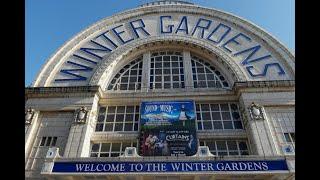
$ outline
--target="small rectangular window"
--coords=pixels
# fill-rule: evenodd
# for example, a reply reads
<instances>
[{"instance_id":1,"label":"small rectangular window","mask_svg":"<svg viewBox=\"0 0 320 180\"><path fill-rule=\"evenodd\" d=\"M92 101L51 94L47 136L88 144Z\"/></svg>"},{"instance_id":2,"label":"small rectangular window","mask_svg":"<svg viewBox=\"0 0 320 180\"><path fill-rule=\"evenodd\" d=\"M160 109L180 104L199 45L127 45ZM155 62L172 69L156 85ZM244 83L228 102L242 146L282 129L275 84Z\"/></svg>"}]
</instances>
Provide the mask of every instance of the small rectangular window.
<instances>
[{"instance_id":1,"label":"small rectangular window","mask_svg":"<svg viewBox=\"0 0 320 180\"><path fill-rule=\"evenodd\" d=\"M53 137L48 137L46 142L46 146L50 146L52 138Z\"/></svg>"},{"instance_id":2,"label":"small rectangular window","mask_svg":"<svg viewBox=\"0 0 320 180\"><path fill-rule=\"evenodd\" d=\"M57 141L57 137L53 137L52 141L51 146L55 146Z\"/></svg>"},{"instance_id":3,"label":"small rectangular window","mask_svg":"<svg viewBox=\"0 0 320 180\"><path fill-rule=\"evenodd\" d=\"M40 144L40 146L44 146L45 145L46 137L42 137Z\"/></svg>"}]
</instances>

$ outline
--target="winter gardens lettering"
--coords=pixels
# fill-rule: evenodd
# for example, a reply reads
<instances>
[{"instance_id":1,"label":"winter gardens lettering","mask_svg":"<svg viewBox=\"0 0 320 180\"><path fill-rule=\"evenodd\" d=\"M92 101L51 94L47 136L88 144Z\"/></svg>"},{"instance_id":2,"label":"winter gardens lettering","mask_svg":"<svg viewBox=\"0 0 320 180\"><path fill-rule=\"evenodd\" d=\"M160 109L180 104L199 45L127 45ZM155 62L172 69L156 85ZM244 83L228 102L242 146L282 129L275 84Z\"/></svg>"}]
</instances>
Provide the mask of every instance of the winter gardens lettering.
<instances>
[{"instance_id":1,"label":"winter gardens lettering","mask_svg":"<svg viewBox=\"0 0 320 180\"><path fill-rule=\"evenodd\" d=\"M140 38L145 38L150 36L173 35L179 35L190 36L203 39L210 43L215 45L235 57L239 56L243 57L240 63L246 70L250 77L263 77L267 75L268 71L271 67L276 69L279 75L284 75L285 72L282 66L274 59L270 53L260 51L264 48L259 44L253 44L251 38L244 33L235 31L228 25L205 18L198 18L193 24L189 22L191 17L183 16L176 19L170 15L158 16L159 25L151 23L146 24L144 19L138 19L118 25L106 31L92 39L82 47L73 53L66 62L71 67L61 69L59 73L66 75L67 78L59 78L55 79L55 82L71 81L86 81L88 78L78 73L85 72L89 72L93 70L103 58L106 55L122 45ZM259 62L263 63L263 70L260 72L255 72L254 63ZM152 31L146 30L151 28L160 28ZM154 32L158 33L155 35L150 35ZM230 36L227 40L226 38L229 33ZM91 64L86 66L82 63ZM238 51L234 49L242 49Z\"/></svg>"},{"instance_id":2,"label":"winter gardens lettering","mask_svg":"<svg viewBox=\"0 0 320 180\"><path fill-rule=\"evenodd\" d=\"M90 172L94 173L101 172L109 173L130 172L194 172L198 172L225 171L260 171L283 170L288 170L285 160L270 160L268 161L229 161L197 162L103 162L79 163L55 162L52 172Z\"/></svg>"}]
</instances>

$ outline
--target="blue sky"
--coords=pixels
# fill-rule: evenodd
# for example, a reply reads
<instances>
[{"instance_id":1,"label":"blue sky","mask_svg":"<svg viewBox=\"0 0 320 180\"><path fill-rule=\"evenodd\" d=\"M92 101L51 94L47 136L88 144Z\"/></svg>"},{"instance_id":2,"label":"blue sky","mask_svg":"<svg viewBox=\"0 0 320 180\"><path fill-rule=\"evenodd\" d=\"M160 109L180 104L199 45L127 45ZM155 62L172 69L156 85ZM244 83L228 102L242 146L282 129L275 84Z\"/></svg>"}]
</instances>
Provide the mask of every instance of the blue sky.
<instances>
[{"instance_id":1,"label":"blue sky","mask_svg":"<svg viewBox=\"0 0 320 180\"><path fill-rule=\"evenodd\" d=\"M151 0L59 0L26 0L25 33L25 86L29 86L33 81L40 70L48 58L61 46L79 32L103 18L125 10L134 8ZM295 0L190 0L188 1L203 6L213 8L228 12L241 17L252 22L265 30L275 37L293 52L295 51Z\"/></svg>"}]
</instances>

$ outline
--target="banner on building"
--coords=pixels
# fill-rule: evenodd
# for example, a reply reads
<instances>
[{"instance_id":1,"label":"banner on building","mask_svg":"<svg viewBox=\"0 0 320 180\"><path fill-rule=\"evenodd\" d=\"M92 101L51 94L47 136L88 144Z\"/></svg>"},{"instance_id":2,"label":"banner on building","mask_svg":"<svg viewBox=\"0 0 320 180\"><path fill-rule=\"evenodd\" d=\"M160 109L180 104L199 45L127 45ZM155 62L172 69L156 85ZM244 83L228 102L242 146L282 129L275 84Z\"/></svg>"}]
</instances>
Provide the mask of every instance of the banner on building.
<instances>
[{"instance_id":1,"label":"banner on building","mask_svg":"<svg viewBox=\"0 0 320 180\"><path fill-rule=\"evenodd\" d=\"M135 173L139 172L141 173L145 172L146 173L155 172L159 173L178 172L182 173L195 172L213 172L211 173L219 172L232 171L261 172L276 171L280 171L289 170L285 160L265 160L263 161L202 161L180 162L55 162L51 173L122 173Z\"/></svg>"},{"instance_id":2,"label":"banner on building","mask_svg":"<svg viewBox=\"0 0 320 180\"><path fill-rule=\"evenodd\" d=\"M170 101L148 102L142 102L140 111L140 142L139 151L141 156L190 156L196 154L197 150L197 139L196 134L195 119L194 102L190 100L186 101Z\"/></svg>"}]
</instances>

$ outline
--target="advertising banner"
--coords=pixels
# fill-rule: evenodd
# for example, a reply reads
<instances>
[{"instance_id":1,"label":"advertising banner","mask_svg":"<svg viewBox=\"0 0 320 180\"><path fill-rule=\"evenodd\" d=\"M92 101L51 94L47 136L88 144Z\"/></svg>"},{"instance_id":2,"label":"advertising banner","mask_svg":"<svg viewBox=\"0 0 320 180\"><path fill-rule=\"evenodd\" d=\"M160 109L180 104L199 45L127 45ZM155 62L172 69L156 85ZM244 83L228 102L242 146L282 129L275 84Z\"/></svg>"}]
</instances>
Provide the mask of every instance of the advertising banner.
<instances>
[{"instance_id":1,"label":"advertising banner","mask_svg":"<svg viewBox=\"0 0 320 180\"><path fill-rule=\"evenodd\" d=\"M170 101L148 102L142 102L140 111L140 146L139 155L144 156L190 156L196 154L197 150L197 139L196 134L195 119L194 102L190 100L186 101Z\"/></svg>"},{"instance_id":2,"label":"advertising banner","mask_svg":"<svg viewBox=\"0 0 320 180\"><path fill-rule=\"evenodd\" d=\"M173 173L180 172L178 173L199 172L228 172L232 171L239 172L237 171L256 172L281 171L289 170L285 160L265 160L263 161L203 161L181 162L55 162L52 171L54 173L124 173L148 173L152 172L163 173L167 173L171 172Z\"/></svg>"}]
</instances>

